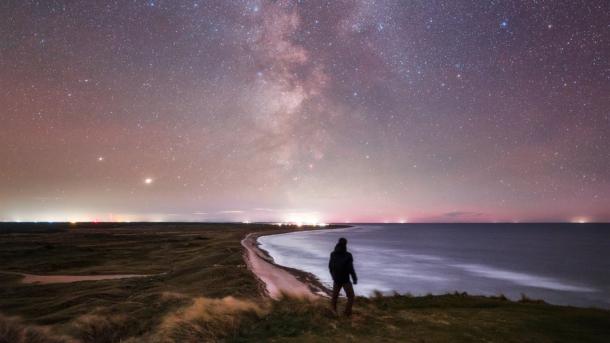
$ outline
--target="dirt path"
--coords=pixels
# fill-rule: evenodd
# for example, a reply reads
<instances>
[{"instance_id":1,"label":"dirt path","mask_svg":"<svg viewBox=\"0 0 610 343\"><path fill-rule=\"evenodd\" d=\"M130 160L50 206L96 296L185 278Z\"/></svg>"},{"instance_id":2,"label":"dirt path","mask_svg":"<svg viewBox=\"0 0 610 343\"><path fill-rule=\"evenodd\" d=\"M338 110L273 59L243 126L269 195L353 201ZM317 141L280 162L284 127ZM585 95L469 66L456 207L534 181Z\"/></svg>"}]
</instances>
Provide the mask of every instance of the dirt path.
<instances>
[{"instance_id":1,"label":"dirt path","mask_svg":"<svg viewBox=\"0 0 610 343\"><path fill-rule=\"evenodd\" d=\"M312 289L312 286L306 281L301 281L292 273L286 269L273 263L272 259L268 256L259 248L256 240L259 234L255 233L251 233L244 238L241 243L246 248L246 262L250 270L264 283L267 293L271 298L276 299L280 298L282 293L293 296L311 298L317 298L324 294L323 290Z\"/></svg>"},{"instance_id":2,"label":"dirt path","mask_svg":"<svg viewBox=\"0 0 610 343\"><path fill-rule=\"evenodd\" d=\"M119 279L152 276L150 275L126 274L95 275L38 275L23 273L3 271L0 271L0 273L22 276L21 282L28 284L40 284L63 283L69 283L83 281L89 281L110 280Z\"/></svg>"}]
</instances>

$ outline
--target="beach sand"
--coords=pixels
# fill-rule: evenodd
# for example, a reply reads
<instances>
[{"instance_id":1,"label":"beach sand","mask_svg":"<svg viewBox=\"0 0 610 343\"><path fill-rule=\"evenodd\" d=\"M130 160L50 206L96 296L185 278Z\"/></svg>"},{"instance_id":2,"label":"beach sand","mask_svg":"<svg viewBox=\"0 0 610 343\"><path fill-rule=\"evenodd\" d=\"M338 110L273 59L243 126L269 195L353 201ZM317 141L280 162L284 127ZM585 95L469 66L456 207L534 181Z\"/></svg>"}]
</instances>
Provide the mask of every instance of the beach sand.
<instances>
[{"instance_id":1,"label":"beach sand","mask_svg":"<svg viewBox=\"0 0 610 343\"><path fill-rule=\"evenodd\" d=\"M327 297L329 293L329 289L322 285L314 275L297 269L289 268L275 264L272 257L264 250L260 248L256 238L265 235L282 233L294 231L299 231L296 229L289 229L271 233L267 232L263 233L250 233L240 242L245 249L245 259L248 267L260 281L263 289L263 293L274 299L280 299L283 294L298 297L313 299L321 297Z\"/></svg>"}]
</instances>

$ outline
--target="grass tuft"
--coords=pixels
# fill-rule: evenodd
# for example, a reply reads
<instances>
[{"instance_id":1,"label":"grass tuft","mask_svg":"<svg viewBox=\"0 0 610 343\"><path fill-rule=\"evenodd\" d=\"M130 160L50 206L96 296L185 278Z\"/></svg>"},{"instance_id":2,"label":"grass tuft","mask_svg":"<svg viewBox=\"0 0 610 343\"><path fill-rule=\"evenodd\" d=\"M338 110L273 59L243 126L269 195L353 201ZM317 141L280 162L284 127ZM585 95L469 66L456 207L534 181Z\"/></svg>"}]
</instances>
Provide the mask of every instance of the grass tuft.
<instances>
[{"instance_id":1,"label":"grass tuft","mask_svg":"<svg viewBox=\"0 0 610 343\"><path fill-rule=\"evenodd\" d=\"M80 316L73 324L73 335L84 343L111 343L118 342L130 336L131 326L130 328L128 317L124 315L111 315L105 316L93 314Z\"/></svg>"},{"instance_id":2,"label":"grass tuft","mask_svg":"<svg viewBox=\"0 0 610 343\"><path fill-rule=\"evenodd\" d=\"M51 333L48 329L24 324L17 318L13 317L11 318L1 315L0 316L0 343L68 343L71 341L66 338L56 336Z\"/></svg>"},{"instance_id":3,"label":"grass tuft","mask_svg":"<svg viewBox=\"0 0 610 343\"><path fill-rule=\"evenodd\" d=\"M545 304L547 303L543 300L539 299L533 299L527 296L526 294L522 293L519 302L522 303L541 304Z\"/></svg>"},{"instance_id":4,"label":"grass tuft","mask_svg":"<svg viewBox=\"0 0 610 343\"><path fill-rule=\"evenodd\" d=\"M214 341L221 338L234 335L239 328L241 323L244 318L252 317L257 318L263 315L266 311L263 307L251 301L237 299L230 296L220 299L213 299L201 297L194 299L193 303L185 309L169 314L162 322L159 334L160 341L167 342L193 342Z\"/></svg>"}]
</instances>

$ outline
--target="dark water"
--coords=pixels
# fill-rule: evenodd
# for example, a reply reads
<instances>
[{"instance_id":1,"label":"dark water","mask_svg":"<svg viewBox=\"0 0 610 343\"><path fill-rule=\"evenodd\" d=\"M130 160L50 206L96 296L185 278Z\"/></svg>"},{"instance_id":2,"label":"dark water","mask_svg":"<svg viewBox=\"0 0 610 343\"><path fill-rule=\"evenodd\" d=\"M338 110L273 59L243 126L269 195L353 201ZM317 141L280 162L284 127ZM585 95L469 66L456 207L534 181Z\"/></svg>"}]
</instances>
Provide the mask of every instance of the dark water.
<instances>
[{"instance_id":1,"label":"dark water","mask_svg":"<svg viewBox=\"0 0 610 343\"><path fill-rule=\"evenodd\" d=\"M512 299L519 299L523 293L531 298L543 299L550 303L580 306L590 306L610 308L610 224L391 224L387 225L359 225L353 228L293 233L260 237L261 244L273 257L277 263L311 272L327 284L331 283L327 268L329 254L339 237L345 237L349 240L348 248L354 256L359 282L355 289L360 295L369 295L374 291L408 293L415 295L440 294L456 291L465 291L472 294L491 295L503 294Z\"/></svg>"}]
</instances>

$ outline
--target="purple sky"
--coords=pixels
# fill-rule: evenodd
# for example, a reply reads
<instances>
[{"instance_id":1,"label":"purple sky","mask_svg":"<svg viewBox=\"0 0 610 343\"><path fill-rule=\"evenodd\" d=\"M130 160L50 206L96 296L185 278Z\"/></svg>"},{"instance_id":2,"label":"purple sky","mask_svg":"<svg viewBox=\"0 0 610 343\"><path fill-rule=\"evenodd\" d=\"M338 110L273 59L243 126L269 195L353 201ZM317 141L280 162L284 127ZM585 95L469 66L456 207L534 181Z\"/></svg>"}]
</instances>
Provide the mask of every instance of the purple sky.
<instances>
[{"instance_id":1,"label":"purple sky","mask_svg":"<svg viewBox=\"0 0 610 343\"><path fill-rule=\"evenodd\" d=\"M303 1L8 1L0 4L0 220L65 220L340 221L610 221L610 3L606 1L472 1Z\"/></svg>"}]
</instances>

